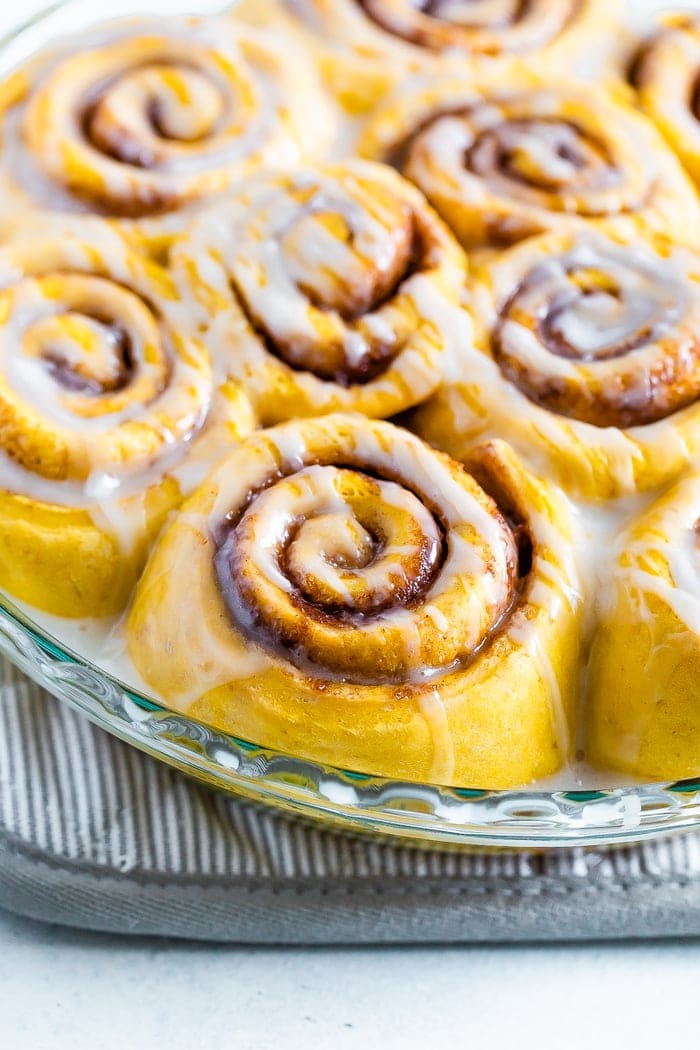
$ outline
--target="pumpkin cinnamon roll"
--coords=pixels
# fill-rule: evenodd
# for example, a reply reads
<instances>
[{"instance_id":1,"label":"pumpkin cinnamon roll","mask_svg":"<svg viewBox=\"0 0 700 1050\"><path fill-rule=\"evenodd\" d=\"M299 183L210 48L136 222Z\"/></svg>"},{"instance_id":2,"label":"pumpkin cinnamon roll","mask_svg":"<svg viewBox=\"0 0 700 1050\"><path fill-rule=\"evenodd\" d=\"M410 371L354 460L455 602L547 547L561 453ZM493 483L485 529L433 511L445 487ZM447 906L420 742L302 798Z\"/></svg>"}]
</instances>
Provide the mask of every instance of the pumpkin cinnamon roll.
<instances>
[{"instance_id":1,"label":"pumpkin cinnamon roll","mask_svg":"<svg viewBox=\"0 0 700 1050\"><path fill-rule=\"evenodd\" d=\"M328 136L326 112L309 63L287 43L226 19L176 18L107 23L68 43L42 52L0 85L3 185L10 211L18 202L63 210L94 210L110 216L140 217L171 211L226 188L260 165L295 166L304 155L322 153Z\"/></svg>"},{"instance_id":2,"label":"pumpkin cinnamon roll","mask_svg":"<svg viewBox=\"0 0 700 1050\"><path fill-rule=\"evenodd\" d=\"M466 247L501 246L547 230L568 230L592 221L624 221L688 239L700 230L700 214L695 193L679 164L651 124L631 108L593 87L533 86L532 78L506 93L489 88L479 94L471 83L439 83L391 103L371 120L360 141L360 153L392 164L420 188Z\"/></svg>"},{"instance_id":3,"label":"pumpkin cinnamon roll","mask_svg":"<svg viewBox=\"0 0 700 1050\"><path fill-rule=\"evenodd\" d=\"M667 16L658 32L643 44L636 54L629 74L641 107L654 122L696 183L700 183L700 95L698 91L698 81L700 77L700 18L687 15Z\"/></svg>"},{"instance_id":4,"label":"pumpkin cinnamon roll","mask_svg":"<svg viewBox=\"0 0 700 1050\"><path fill-rule=\"evenodd\" d=\"M221 372L244 384L264 424L346 408L374 417L387 417L421 402L437 388L460 340L469 339L470 325L459 301L466 274L464 254L418 192L397 174L381 165L355 160L325 169L258 177L234 196L198 216L188 235L174 244L169 258L186 296L192 288L201 313L205 339Z\"/></svg>"},{"instance_id":5,"label":"pumpkin cinnamon roll","mask_svg":"<svg viewBox=\"0 0 700 1050\"><path fill-rule=\"evenodd\" d=\"M491 432L508 438L544 473L555 476L569 489L588 497L607 497L654 486L678 474L700 447L700 255L667 241L631 239L590 231L534 238L502 254L479 273L471 290L477 345L463 348L458 375L417 412L415 423L421 435L458 457Z\"/></svg>"},{"instance_id":6,"label":"pumpkin cinnamon roll","mask_svg":"<svg viewBox=\"0 0 700 1050\"><path fill-rule=\"evenodd\" d=\"M350 111L362 111L373 105L411 74L455 76L481 72L490 67L502 70L515 60L536 58L541 69L543 61L555 68L571 70L571 62L584 57L591 44L593 27L599 32L612 24L616 0L605 3L597 0L407 0L244 0L236 6L236 15L254 23L285 27L289 32L304 28L318 56L324 76Z\"/></svg>"},{"instance_id":7,"label":"pumpkin cinnamon roll","mask_svg":"<svg viewBox=\"0 0 700 1050\"><path fill-rule=\"evenodd\" d=\"M187 336L174 287L166 272L129 251L124 240L102 223L73 221L70 233L28 235L0 248L0 587L51 613L67 616L107 615L121 610L144 562L149 541L182 495L177 468L203 427L214 397L212 371L204 346ZM218 443L226 431L230 442L252 427L252 413L242 393L231 388L220 391L211 423Z\"/></svg>"},{"instance_id":8,"label":"pumpkin cinnamon roll","mask_svg":"<svg viewBox=\"0 0 700 1050\"><path fill-rule=\"evenodd\" d=\"M267 746L352 769L394 777L494 788L524 783L559 768L568 756L577 651L579 592L572 557L572 526L566 504L554 489L530 476L505 444L496 442L478 451L469 472L401 428L353 415L335 415L283 424L247 439L211 474L166 530L139 584L128 623L130 653L138 669L169 705L220 729Z\"/></svg>"},{"instance_id":9,"label":"pumpkin cinnamon roll","mask_svg":"<svg viewBox=\"0 0 700 1050\"><path fill-rule=\"evenodd\" d=\"M695 472L656 502L619 540L616 558L599 598L599 625L592 649L588 688L588 758L595 764L647 778L679 780L700 775L700 707L698 703L698 683L700 672L700 477Z\"/></svg>"}]
</instances>

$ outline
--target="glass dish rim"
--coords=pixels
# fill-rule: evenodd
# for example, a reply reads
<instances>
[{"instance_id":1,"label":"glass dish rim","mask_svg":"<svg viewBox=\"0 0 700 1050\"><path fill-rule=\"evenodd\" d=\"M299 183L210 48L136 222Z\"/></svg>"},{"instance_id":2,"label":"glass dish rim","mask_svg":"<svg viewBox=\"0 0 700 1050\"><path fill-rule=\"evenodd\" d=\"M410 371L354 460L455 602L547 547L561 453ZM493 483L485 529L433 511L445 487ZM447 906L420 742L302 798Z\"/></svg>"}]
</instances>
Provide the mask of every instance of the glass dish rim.
<instances>
[{"instance_id":1,"label":"glass dish rim","mask_svg":"<svg viewBox=\"0 0 700 1050\"><path fill-rule=\"evenodd\" d=\"M0 595L0 652L37 682L102 728L147 753L215 786L255 801L347 831L379 834L418 845L446 848L452 846L515 848L538 848L624 844L671 832L700 827L700 779L579 791L530 789L488 790L443 787L407 782L348 771L267 749L217 731L189 717L175 712L129 687L53 637L4 596ZM0 76L29 53L12 46L52 27L68 31L59 21L63 12L87 9L94 23L124 15L153 15L161 0L110 0L94 19L88 0L55 0L0 35ZM171 14L212 14L233 7L235 0L202 3L167 0Z\"/></svg>"},{"instance_id":2,"label":"glass dish rim","mask_svg":"<svg viewBox=\"0 0 700 1050\"><path fill-rule=\"evenodd\" d=\"M379 834L416 845L446 848L454 846L538 849L567 846L620 845L671 832L700 828L700 779L587 790L481 790L409 782L350 771L262 747L214 729L186 715L177 713L130 687L59 642L4 596L0 597L0 652L32 679L105 730L145 752L214 787L344 831Z\"/></svg>"}]
</instances>

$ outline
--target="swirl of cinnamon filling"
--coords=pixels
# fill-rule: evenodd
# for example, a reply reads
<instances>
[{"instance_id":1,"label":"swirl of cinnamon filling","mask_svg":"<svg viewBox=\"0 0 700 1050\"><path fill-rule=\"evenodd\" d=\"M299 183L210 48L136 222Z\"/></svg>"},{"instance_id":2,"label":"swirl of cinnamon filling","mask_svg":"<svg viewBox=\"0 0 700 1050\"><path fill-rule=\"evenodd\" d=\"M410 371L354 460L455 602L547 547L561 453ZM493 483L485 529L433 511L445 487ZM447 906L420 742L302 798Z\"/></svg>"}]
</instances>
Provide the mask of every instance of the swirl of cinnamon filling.
<instances>
[{"instance_id":1,"label":"swirl of cinnamon filling","mask_svg":"<svg viewBox=\"0 0 700 1050\"><path fill-rule=\"evenodd\" d=\"M45 479L84 483L93 472L138 471L191 437L205 416L212 393L211 370L206 352L180 332L172 310L175 291L162 270L131 255L120 238L106 230L82 238L75 228L70 237L28 236L0 249L0 442L7 456L26 471Z\"/></svg>"},{"instance_id":2,"label":"swirl of cinnamon filling","mask_svg":"<svg viewBox=\"0 0 700 1050\"><path fill-rule=\"evenodd\" d=\"M300 115L306 119L314 76L290 47L283 50L272 34L263 37L254 30L218 20L192 19L168 24L144 22L140 30L114 31L86 50L83 42L56 54L45 52L28 69L26 95L5 113L5 164L24 191L35 194L40 204L61 204L57 191L111 215L140 216L172 210L202 196L227 188L253 167L265 162L284 167L297 163L312 140ZM320 150L324 141L323 103L315 102L314 136ZM36 176L25 186L29 162L44 176L44 188Z\"/></svg>"},{"instance_id":3,"label":"swirl of cinnamon filling","mask_svg":"<svg viewBox=\"0 0 700 1050\"><path fill-rule=\"evenodd\" d=\"M527 473L508 447L496 441L476 451L468 469L440 454L400 427L349 413L285 423L248 437L207 478L164 533L138 586L128 620L129 652L148 683L177 708L242 738L354 769L446 783L522 783L532 779L533 770L558 768L570 752L570 723L578 641L579 587L572 555L571 515L558 493Z\"/></svg>"},{"instance_id":4,"label":"swirl of cinnamon filling","mask_svg":"<svg viewBox=\"0 0 700 1050\"><path fill-rule=\"evenodd\" d=\"M641 106L657 126L695 181L700 181L700 93L698 89L700 74L700 19L687 15L670 17L665 25L643 45L635 57L630 76Z\"/></svg>"},{"instance_id":5,"label":"swirl of cinnamon filling","mask_svg":"<svg viewBox=\"0 0 700 1050\"><path fill-rule=\"evenodd\" d=\"M590 235L581 237L568 252L539 263L525 275L502 308L492 336L492 351L504 374L532 400L560 414L599 426L630 427L658 421L694 402L700 394L700 289L697 282L700 260L685 250L671 248L662 256L641 245L636 248Z\"/></svg>"},{"instance_id":6,"label":"swirl of cinnamon filling","mask_svg":"<svg viewBox=\"0 0 700 1050\"><path fill-rule=\"evenodd\" d=\"M415 45L436 51L455 49L486 55L513 54L537 50L556 38L575 20L586 0L418 0L355 0L369 18L384 30Z\"/></svg>"},{"instance_id":7,"label":"swirl of cinnamon filling","mask_svg":"<svg viewBox=\"0 0 700 1050\"><path fill-rule=\"evenodd\" d=\"M384 167L354 160L333 168L259 179L230 202L202 215L171 254L175 271L183 276L183 286L192 286L206 313L209 345L226 372L248 385L265 421L273 422L295 415L315 415L344 406L375 416L391 415L424 399L439 383L445 355L452 350L466 321L457 304L465 266L460 250L412 186Z\"/></svg>"},{"instance_id":8,"label":"swirl of cinnamon filling","mask_svg":"<svg viewBox=\"0 0 700 1050\"><path fill-rule=\"evenodd\" d=\"M638 232L590 229L533 237L482 262L469 289L475 332L474 345L465 347L458 371L412 416L412 426L428 441L461 459L479 441L497 434L512 442L543 476L555 478L572 493L599 500L651 489L678 476L700 451L700 257L693 250L660 237L640 237Z\"/></svg>"},{"instance_id":9,"label":"swirl of cinnamon filling","mask_svg":"<svg viewBox=\"0 0 700 1050\"><path fill-rule=\"evenodd\" d=\"M583 95L577 88L525 89L519 94L478 98L471 86L446 85L391 104L370 123L361 140L361 153L388 160L417 185L466 246L511 243L547 229L568 229L582 221L638 218L661 232L682 232L698 222L697 201L676 160L665 148L652 127L633 110L594 90Z\"/></svg>"},{"instance_id":10,"label":"swirl of cinnamon filling","mask_svg":"<svg viewBox=\"0 0 700 1050\"><path fill-rule=\"evenodd\" d=\"M473 655L495 629L517 596L518 552L514 530L473 477L428 450L409 434L358 419L335 417L328 423L291 424L248 442L246 456L224 479L211 519L217 547L216 573L225 603L238 629L294 662L334 676L351 670L355 680L394 681L432 670L444 670Z\"/></svg>"}]
</instances>

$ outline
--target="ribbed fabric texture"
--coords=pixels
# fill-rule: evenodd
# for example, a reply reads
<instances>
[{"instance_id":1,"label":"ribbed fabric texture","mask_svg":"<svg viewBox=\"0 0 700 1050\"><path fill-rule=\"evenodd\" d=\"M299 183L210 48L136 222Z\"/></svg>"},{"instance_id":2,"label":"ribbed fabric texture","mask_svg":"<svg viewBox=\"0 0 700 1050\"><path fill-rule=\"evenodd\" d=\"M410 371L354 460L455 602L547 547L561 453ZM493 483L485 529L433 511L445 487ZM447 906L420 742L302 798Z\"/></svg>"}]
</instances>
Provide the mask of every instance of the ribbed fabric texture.
<instances>
[{"instance_id":1,"label":"ribbed fabric texture","mask_svg":"<svg viewBox=\"0 0 700 1050\"><path fill-rule=\"evenodd\" d=\"M306 826L207 789L106 734L30 682L3 660L0 694L0 836L3 873L0 903L50 920L96 927L225 939L294 941L476 939L516 939L546 935L586 936L593 900L597 911L595 936L622 936L620 909L632 890L639 893L630 933L700 933L700 835L677 836L623 849L481 854L423 851L350 838ZM654 888L664 891L664 908L673 907L673 887L684 896L678 915L647 921L638 911ZM326 912L320 925L317 910L298 912L299 897L316 893ZM382 897L382 917L362 926L361 910ZM277 911L272 924L270 908L260 912L260 894L272 893ZM208 886L215 887L221 899L211 914L211 899L197 900ZM508 899L509 929L496 921L499 905ZM606 933L605 912L614 897L615 928ZM165 907L169 892L184 895L178 907ZM578 891L589 916L577 915L575 905ZM294 891L289 898L293 917L284 913L285 888ZM567 919L556 926L556 910L565 906ZM541 913L540 927L533 927L534 900ZM247 905L258 893L254 924ZM696 920L688 921L689 894L696 910ZM487 900L481 917L473 903ZM333 902L336 897L345 903L336 915ZM93 882L100 890L94 897L88 891ZM411 909L411 896L423 902ZM352 896L353 916L346 911Z\"/></svg>"}]
</instances>

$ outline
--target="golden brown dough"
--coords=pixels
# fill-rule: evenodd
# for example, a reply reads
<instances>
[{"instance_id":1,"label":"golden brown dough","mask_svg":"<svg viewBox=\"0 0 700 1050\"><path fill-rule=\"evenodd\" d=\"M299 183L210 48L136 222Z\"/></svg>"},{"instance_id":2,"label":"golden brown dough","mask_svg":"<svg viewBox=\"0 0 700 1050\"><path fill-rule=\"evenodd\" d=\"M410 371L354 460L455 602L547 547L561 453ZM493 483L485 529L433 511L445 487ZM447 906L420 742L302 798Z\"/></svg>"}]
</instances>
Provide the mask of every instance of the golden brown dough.
<instances>
[{"instance_id":1,"label":"golden brown dough","mask_svg":"<svg viewBox=\"0 0 700 1050\"><path fill-rule=\"evenodd\" d=\"M333 129L310 63L282 38L222 19L194 18L117 22L86 46L85 38L75 39L58 50L45 50L0 85L0 115L3 143L1 186L6 197L3 211L10 220L18 204L69 210L91 209L110 215L133 217L167 212L227 188L264 163L291 168L305 156L322 155Z\"/></svg>"},{"instance_id":2,"label":"golden brown dough","mask_svg":"<svg viewBox=\"0 0 700 1050\"><path fill-rule=\"evenodd\" d=\"M577 654L579 594L572 554L573 524L558 491L528 475L508 447L499 442L482 449L470 473L398 427L356 416L333 415L281 425L248 439L207 479L164 535L139 586L129 620L130 653L145 679L176 707L220 729L280 750L353 769L395 777L486 787L516 785L557 770L568 757Z\"/></svg>"},{"instance_id":3,"label":"golden brown dough","mask_svg":"<svg viewBox=\"0 0 700 1050\"><path fill-rule=\"evenodd\" d=\"M540 471L558 479L572 493L600 499L653 487L676 476L700 450L700 342L700 257L689 249L669 242L590 231L534 237L494 258L477 271L470 291L475 331L475 346L465 346L456 375L415 414L414 425L425 438L459 458L486 436L499 435L510 439Z\"/></svg>"},{"instance_id":4,"label":"golden brown dough","mask_svg":"<svg viewBox=\"0 0 700 1050\"><path fill-rule=\"evenodd\" d=\"M646 40L636 53L631 71L631 77L640 106L654 122L666 140L679 157L696 184L700 183L700 110L698 92L698 79L700 75L700 18L685 14L665 17L658 31Z\"/></svg>"},{"instance_id":5,"label":"golden brown dough","mask_svg":"<svg viewBox=\"0 0 700 1050\"><path fill-rule=\"evenodd\" d=\"M228 383L216 390L207 349L183 323L172 281L164 270L133 253L123 238L101 221L75 221L59 230L29 233L0 248L0 536L0 584L14 595L52 613L72 617L99 616L119 612L126 603L156 533L187 487L175 471L187 453L195 476L204 469L253 426L253 413L241 390Z\"/></svg>"},{"instance_id":6,"label":"golden brown dough","mask_svg":"<svg viewBox=\"0 0 700 1050\"><path fill-rule=\"evenodd\" d=\"M598 596L599 622L592 650L587 699L587 750L592 763L647 779L679 780L700 775L700 707L697 693L700 670L700 561L698 545L700 514L700 477L694 472L667 493L625 530L616 545L612 564Z\"/></svg>"},{"instance_id":7,"label":"golden brown dough","mask_svg":"<svg viewBox=\"0 0 700 1050\"><path fill-rule=\"evenodd\" d=\"M404 93L376 113L361 136L359 150L364 155L389 162L417 185L466 247L501 246L547 230L567 231L586 223L603 221L644 227L689 241L700 232L700 212L693 188L676 159L651 124L629 106L596 87L542 81L528 75L503 89L492 82L479 87L469 82L437 82L413 92Z\"/></svg>"},{"instance_id":8,"label":"golden brown dough","mask_svg":"<svg viewBox=\"0 0 700 1050\"><path fill-rule=\"evenodd\" d=\"M350 112L364 112L382 101L393 89L403 90L409 77L478 77L490 73L503 78L530 62L537 70L571 74L595 52L598 34L612 33L620 5L617 0L429 0L423 3L412 0L243 0L236 5L235 16L258 25L282 27L287 35L301 39L315 57L327 83Z\"/></svg>"},{"instance_id":9,"label":"golden brown dough","mask_svg":"<svg viewBox=\"0 0 700 1050\"><path fill-rule=\"evenodd\" d=\"M359 411L374 417L388 417L419 403L436 390L462 339L469 338L469 323L459 304L467 272L464 254L416 189L383 165L353 159L331 167L301 170L289 175L260 175L234 196L203 213L171 250L170 259L185 298L192 288L201 314L204 336L219 369L245 386L264 424L341 409Z\"/></svg>"}]
</instances>

